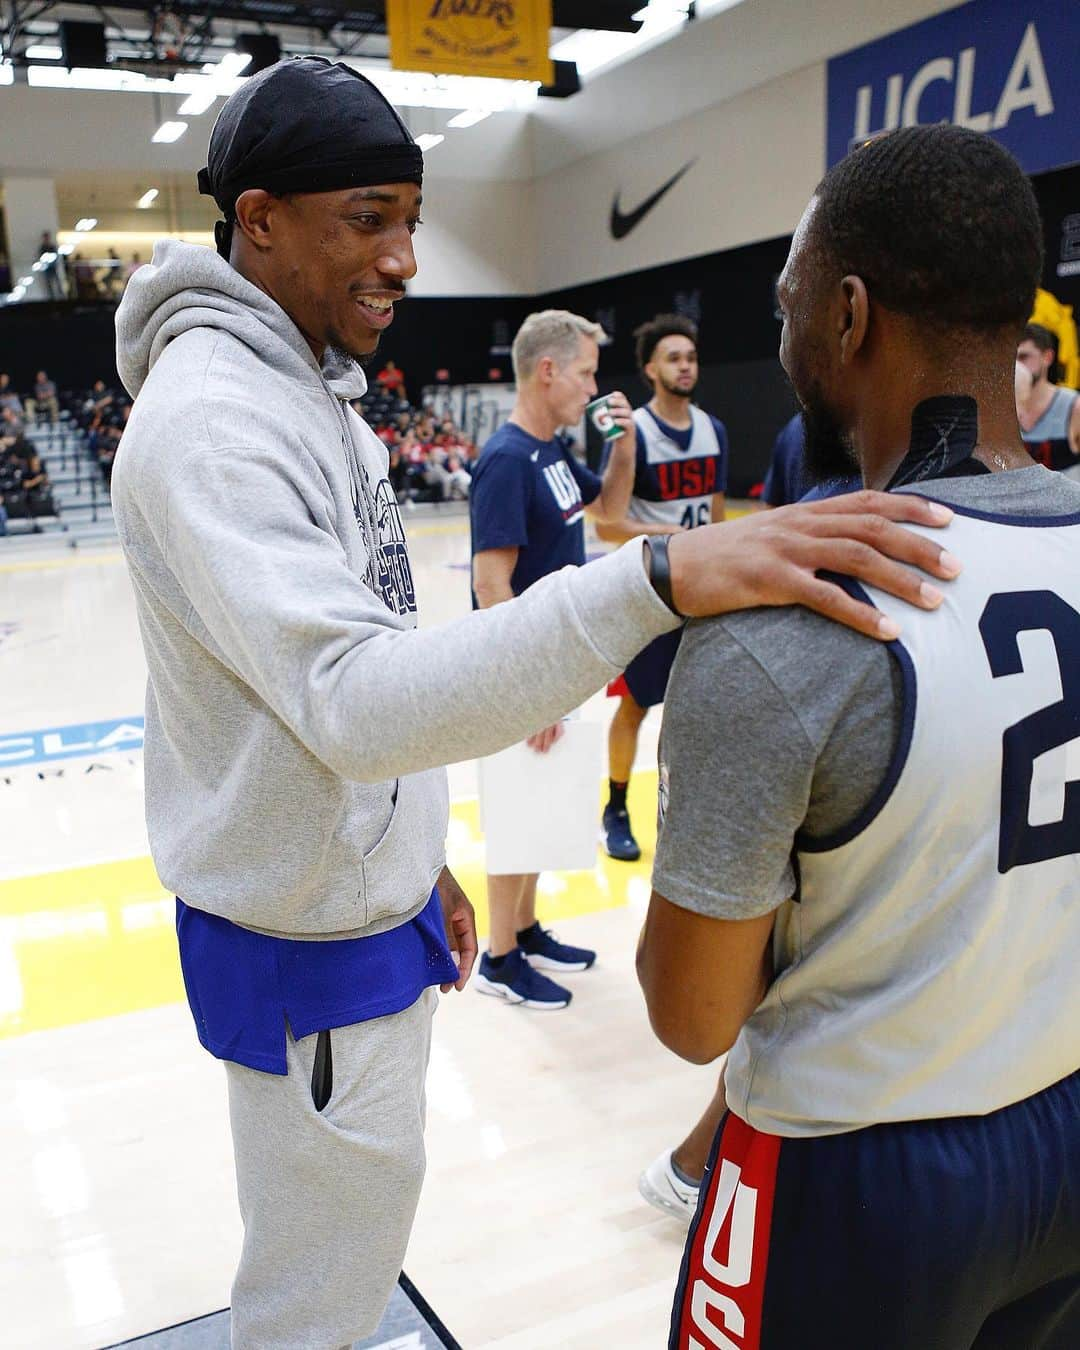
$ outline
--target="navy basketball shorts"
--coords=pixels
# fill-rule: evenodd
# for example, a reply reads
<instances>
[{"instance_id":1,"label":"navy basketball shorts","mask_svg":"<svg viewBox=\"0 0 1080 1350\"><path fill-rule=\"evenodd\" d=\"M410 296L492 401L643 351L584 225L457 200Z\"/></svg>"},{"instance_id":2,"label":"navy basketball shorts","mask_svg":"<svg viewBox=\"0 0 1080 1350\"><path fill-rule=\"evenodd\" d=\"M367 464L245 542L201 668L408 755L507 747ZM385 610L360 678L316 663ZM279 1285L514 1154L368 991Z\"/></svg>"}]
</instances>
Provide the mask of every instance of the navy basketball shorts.
<instances>
[{"instance_id":1,"label":"navy basketball shorts","mask_svg":"<svg viewBox=\"0 0 1080 1350\"><path fill-rule=\"evenodd\" d=\"M640 707L648 708L661 704L664 700L671 669L677 654L682 628L663 635L649 643L630 663L624 673L623 679L628 690Z\"/></svg>"},{"instance_id":2,"label":"navy basketball shorts","mask_svg":"<svg viewBox=\"0 0 1080 1350\"><path fill-rule=\"evenodd\" d=\"M1035 1096L986 1116L887 1124L820 1138L782 1138L757 1131L729 1112L721 1123L689 1235L673 1311L669 1350L1078 1350L1080 1346L1080 1079L1079 1072Z\"/></svg>"}]
</instances>

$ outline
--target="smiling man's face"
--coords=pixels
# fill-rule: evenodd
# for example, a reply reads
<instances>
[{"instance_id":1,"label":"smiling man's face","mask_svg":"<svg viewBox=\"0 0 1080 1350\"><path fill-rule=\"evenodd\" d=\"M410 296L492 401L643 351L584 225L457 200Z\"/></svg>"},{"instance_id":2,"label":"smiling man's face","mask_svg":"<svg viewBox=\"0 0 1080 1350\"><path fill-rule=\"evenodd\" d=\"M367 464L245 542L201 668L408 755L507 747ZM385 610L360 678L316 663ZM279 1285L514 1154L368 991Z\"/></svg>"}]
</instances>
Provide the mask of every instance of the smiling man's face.
<instances>
[{"instance_id":1,"label":"smiling man's face","mask_svg":"<svg viewBox=\"0 0 1080 1350\"><path fill-rule=\"evenodd\" d=\"M420 221L421 191L415 183L396 184L274 197L256 190L259 216L257 275L251 276L279 302L318 352L331 345L358 359L374 354L381 334L394 319L394 303L404 297L407 283L417 272L412 238Z\"/></svg>"}]
</instances>

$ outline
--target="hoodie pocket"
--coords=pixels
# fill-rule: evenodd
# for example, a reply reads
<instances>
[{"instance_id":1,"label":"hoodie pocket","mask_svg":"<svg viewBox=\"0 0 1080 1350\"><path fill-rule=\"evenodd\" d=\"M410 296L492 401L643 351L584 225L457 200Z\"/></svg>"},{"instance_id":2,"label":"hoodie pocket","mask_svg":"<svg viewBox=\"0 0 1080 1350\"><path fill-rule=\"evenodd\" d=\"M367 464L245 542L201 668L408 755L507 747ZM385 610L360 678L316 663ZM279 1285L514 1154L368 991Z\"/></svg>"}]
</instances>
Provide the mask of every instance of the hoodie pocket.
<instances>
[{"instance_id":1,"label":"hoodie pocket","mask_svg":"<svg viewBox=\"0 0 1080 1350\"><path fill-rule=\"evenodd\" d=\"M389 928L394 918L408 912L426 899L445 861L445 842L448 814L448 801L445 770L440 769L403 776L398 780L396 797L388 825L375 845L363 857L365 925L379 924Z\"/></svg>"}]
</instances>

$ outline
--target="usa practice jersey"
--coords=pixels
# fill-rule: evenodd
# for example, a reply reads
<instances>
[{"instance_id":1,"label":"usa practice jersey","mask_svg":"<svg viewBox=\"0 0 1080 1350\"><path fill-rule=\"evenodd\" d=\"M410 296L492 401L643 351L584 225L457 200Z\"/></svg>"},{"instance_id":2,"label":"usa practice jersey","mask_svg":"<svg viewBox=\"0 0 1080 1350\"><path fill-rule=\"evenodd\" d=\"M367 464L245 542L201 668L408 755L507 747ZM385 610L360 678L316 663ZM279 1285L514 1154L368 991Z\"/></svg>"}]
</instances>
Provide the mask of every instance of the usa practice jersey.
<instances>
[{"instance_id":1,"label":"usa practice jersey","mask_svg":"<svg viewBox=\"0 0 1080 1350\"><path fill-rule=\"evenodd\" d=\"M1069 438L1069 426L1076 401L1080 396L1076 391L1065 388L1058 388L1047 409L1033 426L1026 430L1021 429L1021 435L1031 456L1046 467L1055 470L1072 469L1080 462L1072 450Z\"/></svg>"},{"instance_id":2,"label":"usa practice jersey","mask_svg":"<svg viewBox=\"0 0 1080 1350\"><path fill-rule=\"evenodd\" d=\"M628 514L633 519L647 523L689 528L712 523L712 495L726 491L728 467L728 444L725 426L697 407L691 407L692 426L684 431L666 425L647 406L635 410L633 414L637 429L637 455L633 491Z\"/></svg>"},{"instance_id":3,"label":"usa practice jersey","mask_svg":"<svg viewBox=\"0 0 1080 1350\"><path fill-rule=\"evenodd\" d=\"M903 676L904 702L899 740L887 779L862 817L831 840L797 841L799 898L778 910L774 949L777 977L730 1052L726 1076L731 1109L751 1126L774 1135L827 1135L885 1122L987 1114L1034 1095L1080 1068L1080 594L1080 515L1057 517L994 516L957 506L947 545L965 564L938 611L929 614L875 591L874 602L903 625L903 638L892 647Z\"/></svg>"}]
</instances>

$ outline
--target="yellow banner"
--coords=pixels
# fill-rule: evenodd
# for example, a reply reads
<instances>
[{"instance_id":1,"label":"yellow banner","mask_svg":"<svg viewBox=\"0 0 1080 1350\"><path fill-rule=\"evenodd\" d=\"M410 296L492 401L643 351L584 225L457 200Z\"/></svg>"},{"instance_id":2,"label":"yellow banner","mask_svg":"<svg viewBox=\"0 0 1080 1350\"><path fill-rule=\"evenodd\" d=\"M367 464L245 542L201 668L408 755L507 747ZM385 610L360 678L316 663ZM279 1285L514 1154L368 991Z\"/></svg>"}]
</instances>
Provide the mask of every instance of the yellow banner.
<instances>
[{"instance_id":1,"label":"yellow banner","mask_svg":"<svg viewBox=\"0 0 1080 1350\"><path fill-rule=\"evenodd\" d=\"M391 64L393 68L438 73L553 82L553 66L548 54L552 16L552 0L388 0L387 9Z\"/></svg>"}]
</instances>

